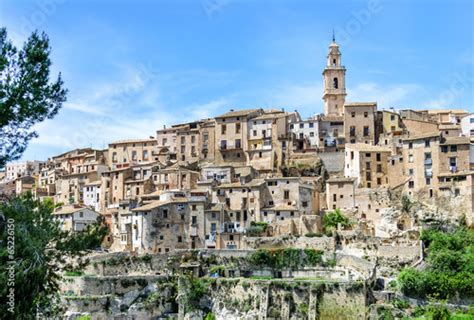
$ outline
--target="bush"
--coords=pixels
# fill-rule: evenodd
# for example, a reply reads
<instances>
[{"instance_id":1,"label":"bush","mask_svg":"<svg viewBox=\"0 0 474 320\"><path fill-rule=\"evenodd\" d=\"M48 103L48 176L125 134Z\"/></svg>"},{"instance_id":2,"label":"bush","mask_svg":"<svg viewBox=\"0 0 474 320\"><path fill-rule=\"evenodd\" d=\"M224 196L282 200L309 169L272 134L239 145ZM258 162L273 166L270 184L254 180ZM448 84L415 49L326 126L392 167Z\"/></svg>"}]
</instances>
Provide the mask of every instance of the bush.
<instances>
[{"instance_id":1,"label":"bush","mask_svg":"<svg viewBox=\"0 0 474 320\"><path fill-rule=\"evenodd\" d=\"M336 209L333 211L327 212L323 217L323 223L324 227L326 230L336 228L338 224L339 224L344 227L348 226L352 225L351 224L348 218L344 215L341 213L340 209Z\"/></svg>"},{"instance_id":2,"label":"bush","mask_svg":"<svg viewBox=\"0 0 474 320\"><path fill-rule=\"evenodd\" d=\"M285 269L297 269L306 266L310 266L321 265L323 252L315 249L300 249L287 248L283 249L269 250L261 249L257 250L249 256L248 260L252 265L262 267L267 267L278 270Z\"/></svg>"},{"instance_id":3,"label":"bush","mask_svg":"<svg viewBox=\"0 0 474 320\"><path fill-rule=\"evenodd\" d=\"M469 230L462 228L453 233L449 233L438 230L427 230L422 232L421 238L427 246L428 255L426 259L427 263L427 267L423 271L407 268L400 273L398 279L401 291L406 295L424 298L429 297L448 299L458 294L470 297L474 296L474 251L474 230Z\"/></svg>"},{"instance_id":4,"label":"bush","mask_svg":"<svg viewBox=\"0 0 474 320\"><path fill-rule=\"evenodd\" d=\"M306 233L305 236L308 237L322 237L323 235L322 233L314 232L308 232L310 233Z\"/></svg>"},{"instance_id":5,"label":"bush","mask_svg":"<svg viewBox=\"0 0 474 320\"><path fill-rule=\"evenodd\" d=\"M216 274L220 276L223 276L225 271L225 267L222 265L214 265L209 269L209 273L212 274Z\"/></svg>"}]
</instances>

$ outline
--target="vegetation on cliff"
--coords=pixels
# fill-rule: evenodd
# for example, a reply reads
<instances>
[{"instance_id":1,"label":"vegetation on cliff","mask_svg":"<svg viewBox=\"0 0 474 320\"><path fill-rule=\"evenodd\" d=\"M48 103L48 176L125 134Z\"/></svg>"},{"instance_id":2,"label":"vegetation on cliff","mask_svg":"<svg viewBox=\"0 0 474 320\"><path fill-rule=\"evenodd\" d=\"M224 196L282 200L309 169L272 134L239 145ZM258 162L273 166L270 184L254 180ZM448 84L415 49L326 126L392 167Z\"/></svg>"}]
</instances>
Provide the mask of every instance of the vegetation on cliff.
<instances>
[{"instance_id":1,"label":"vegetation on cliff","mask_svg":"<svg viewBox=\"0 0 474 320\"><path fill-rule=\"evenodd\" d=\"M417 297L424 298L430 297L442 299L449 299L459 297L474 297L474 230L470 230L463 228L459 228L454 232L450 233L437 229L423 230L421 238L424 242L428 254L426 259L427 267L422 270L417 270L413 268L407 268L400 273L398 280L401 289L404 294Z\"/></svg>"},{"instance_id":2,"label":"vegetation on cliff","mask_svg":"<svg viewBox=\"0 0 474 320\"><path fill-rule=\"evenodd\" d=\"M284 248L286 249L267 250L263 249L257 250L250 255L248 259L251 265L261 267L267 267L275 270L290 269L297 269L303 267L321 265L323 264L323 251L312 249L304 249Z\"/></svg>"}]
</instances>

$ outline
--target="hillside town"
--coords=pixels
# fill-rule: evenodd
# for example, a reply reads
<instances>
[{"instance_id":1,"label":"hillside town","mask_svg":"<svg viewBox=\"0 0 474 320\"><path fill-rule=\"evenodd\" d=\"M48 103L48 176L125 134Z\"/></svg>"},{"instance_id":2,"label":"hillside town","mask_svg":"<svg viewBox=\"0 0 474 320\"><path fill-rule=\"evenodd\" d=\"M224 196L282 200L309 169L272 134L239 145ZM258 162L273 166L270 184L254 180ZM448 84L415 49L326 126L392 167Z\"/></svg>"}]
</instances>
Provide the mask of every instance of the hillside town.
<instances>
[{"instance_id":1,"label":"hillside town","mask_svg":"<svg viewBox=\"0 0 474 320\"><path fill-rule=\"evenodd\" d=\"M376 102L346 102L346 75L339 46L334 40L329 46L326 65L323 71L324 85L323 92L324 112L304 120L297 111L255 109L229 109L214 117L157 128L155 137L110 142L107 149L80 148L56 155L44 161L25 161L9 163L1 174L0 193L8 195L30 192L38 199L51 198L58 207L54 213L65 230L81 231L100 215L104 217L111 231L104 245L110 252L165 253L180 249L248 249L253 245L249 240L259 230L262 237L271 238L287 234L300 236L323 233L322 218L327 211L339 210L356 223L347 228L360 231L364 236L390 239L417 228L420 217L406 214L393 215L393 194L405 195L427 207L450 207L443 219L464 221L473 226L474 184L474 114L459 109L435 110L418 110L399 108L379 110ZM255 227L265 225L265 232Z\"/></svg>"}]
</instances>

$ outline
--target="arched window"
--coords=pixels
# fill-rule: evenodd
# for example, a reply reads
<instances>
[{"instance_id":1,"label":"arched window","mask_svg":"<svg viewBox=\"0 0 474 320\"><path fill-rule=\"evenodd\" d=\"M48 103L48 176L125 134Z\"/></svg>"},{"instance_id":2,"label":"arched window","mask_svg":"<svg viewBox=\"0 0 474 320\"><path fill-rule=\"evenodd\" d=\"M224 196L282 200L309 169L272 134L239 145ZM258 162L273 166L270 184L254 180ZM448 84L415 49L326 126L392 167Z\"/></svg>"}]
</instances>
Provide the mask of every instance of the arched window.
<instances>
[{"instance_id":1,"label":"arched window","mask_svg":"<svg viewBox=\"0 0 474 320\"><path fill-rule=\"evenodd\" d=\"M137 161L137 153L134 149L134 151L132 151L132 161Z\"/></svg>"},{"instance_id":2,"label":"arched window","mask_svg":"<svg viewBox=\"0 0 474 320\"><path fill-rule=\"evenodd\" d=\"M334 78L333 81L333 85L334 89L338 89L338 78Z\"/></svg>"},{"instance_id":3,"label":"arched window","mask_svg":"<svg viewBox=\"0 0 474 320\"><path fill-rule=\"evenodd\" d=\"M333 66L336 66L336 59L333 59Z\"/></svg>"}]
</instances>

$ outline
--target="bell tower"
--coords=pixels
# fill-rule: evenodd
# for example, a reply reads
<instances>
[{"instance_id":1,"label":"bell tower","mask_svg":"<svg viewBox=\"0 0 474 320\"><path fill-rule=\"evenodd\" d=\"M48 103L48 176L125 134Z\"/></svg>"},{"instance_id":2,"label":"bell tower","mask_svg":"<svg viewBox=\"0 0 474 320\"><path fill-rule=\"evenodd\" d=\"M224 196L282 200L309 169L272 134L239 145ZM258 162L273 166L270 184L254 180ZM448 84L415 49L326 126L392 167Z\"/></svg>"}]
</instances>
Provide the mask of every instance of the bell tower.
<instances>
[{"instance_id":1,"label":"bell tower","mask_svg":"<svg viewBox=\"0 0 474 320\"><path fill-rule=\"evenodd\" d=\"M345 85L345 74L346 70L344 66L341 65L341 55L338 44L335 41L334 33L332 41L329 47L329 52L327 58L327 64L323 72L324 82L324 93L323 97L324 103L324 115L334 115L341 116L343 113L343 108L345 101L346 92Z\"/></svg>"}]
</instances>

